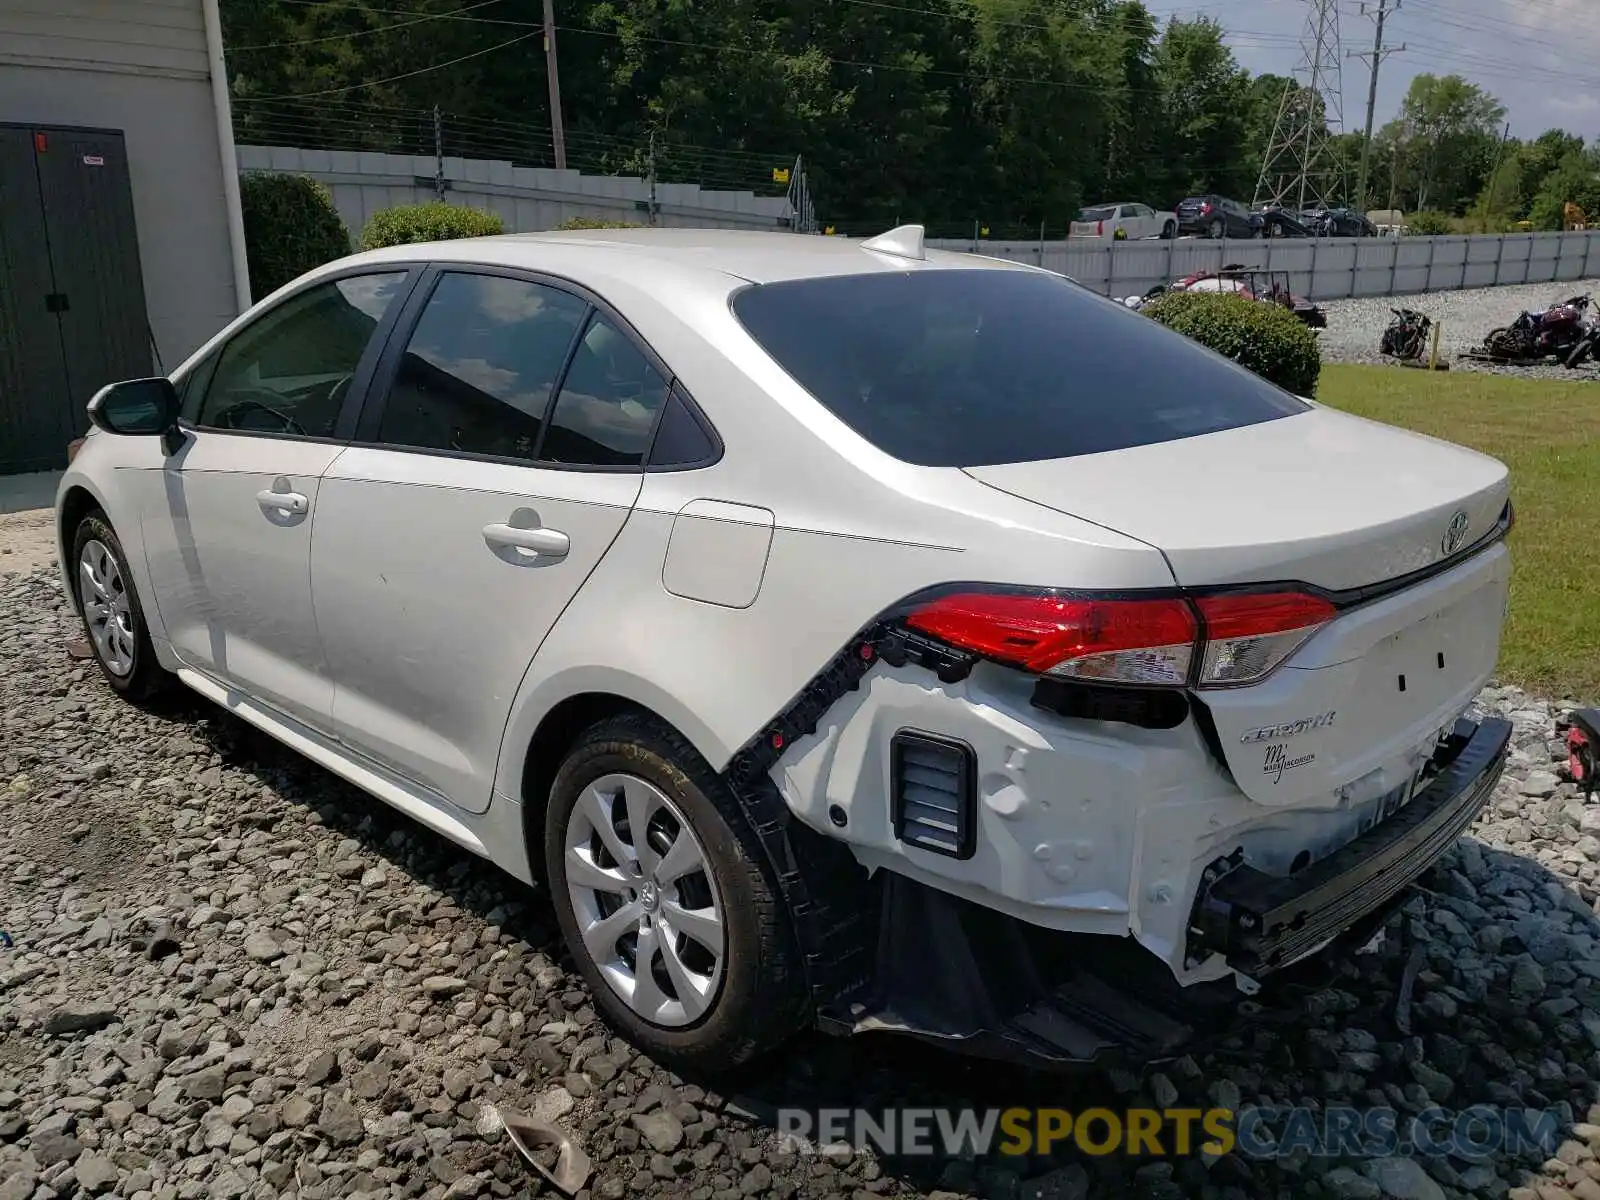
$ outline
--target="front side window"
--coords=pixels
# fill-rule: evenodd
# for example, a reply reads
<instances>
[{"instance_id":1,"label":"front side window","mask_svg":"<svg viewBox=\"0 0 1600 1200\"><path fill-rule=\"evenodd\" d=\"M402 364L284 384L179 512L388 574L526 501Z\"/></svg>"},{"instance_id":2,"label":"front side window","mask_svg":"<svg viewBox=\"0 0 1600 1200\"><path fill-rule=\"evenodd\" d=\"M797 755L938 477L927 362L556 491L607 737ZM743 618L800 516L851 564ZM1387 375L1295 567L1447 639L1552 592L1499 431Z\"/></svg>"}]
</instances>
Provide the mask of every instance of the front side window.
<instances>
[{"instance_id":1,"label":"front side window","mask_svg":"<svg viewBox=\"0 0 1600 1200\"><path fill-rule=\"evenodd\" d=\"M377 440L387 445L530 460L534 460L551 395L588 306L586 302L558 288L518 279L461 272L442 273L409 340L383 412Z\"/></svg>"},{"instance_id":2,"label":"front side window","mask_svg":"<svg viewBox=\"0 0 1600 1200\"><path fill-rule=\"evenodd\" d=\"M1023 270L927 269L779 282L747 287L733 299L734 314L760 345L823 406L879 449L905 462L927 466L962 467L1054 459L1147 445L1259 423L1307 411L1304 403L1218 353L1058 276Z\"/></svg>"},{"instance_id":3,"label":"front side window","mask_svg":"<svg viewBox=\"0 0 1600 1200\"><path fill-rule=\"evenodd\" d=\"M194 418L201 428L318 437L331 437L349 385L375 332L404 281L405 271L343 278L308 289L274 308L233 337L225 346Z\"/></svg>"},{"instance_id":4,"label":"front side window","mask_svg":"<svg viewBox=\"0 0 1600 1200\"><path fill-rule=\"evenodd\" d=\"M640 466L649 447L657 415L666 399L667 381L633 341L604 316L596 312L579 345L554 408L542 455L545 460L565 464L622 467Z\"/></svg>"}]
</instances>

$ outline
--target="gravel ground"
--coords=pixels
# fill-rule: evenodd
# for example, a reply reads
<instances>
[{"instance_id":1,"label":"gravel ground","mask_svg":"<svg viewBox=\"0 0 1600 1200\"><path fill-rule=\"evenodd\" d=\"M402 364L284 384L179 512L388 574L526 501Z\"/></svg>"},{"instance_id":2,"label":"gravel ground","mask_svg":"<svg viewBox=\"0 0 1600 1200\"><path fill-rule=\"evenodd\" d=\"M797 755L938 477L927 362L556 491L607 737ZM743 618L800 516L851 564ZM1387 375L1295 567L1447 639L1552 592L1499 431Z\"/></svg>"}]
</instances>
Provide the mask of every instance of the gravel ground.
<instances>
[{"instance_id":1,"label":"gravel ground","mask_svg":"<svg viewBox=\"0 0 1600 1200\"><path fill-rule=\"evenodd\" d=\"M1392 921L1377 952L1338 958L1311 991L1261 993L1262 1021L1154 1072L1042 1078L948 1057L891 1039L802 1038L779 1060L729 1078L680 1078L608 1035L554 937L543 900L212 707L181 696L144 711L115 699L91 665L66 651L79 631L47 570L0 577L0 788L9 828L0 850L0 953L0 1200L113 1195L124 1200L546 1195L485 1118L495 1104L559 1119L595 1160L587 1197L964 1197L1039 1200L1127 1197L1273 1198L1595 1200L1599 1196L1600 928L1593 911L1600 871L1600 805L1587 808L1561 776L1552 707L1514 690L1488 690L1480 702L1516 722L1516 757L1489 811ZM1558 1157L1461 1161L1199 1158L1152 1161L1066 1152L1025 1160L886 1160L839 1145L797 1157L776 1138L773 1105L890 1105L1387 1105L1411 1114L1431 1104L1554 1107L1567 1133Z\"/></svg>"},{"instance_id":2,"label":"gravel ground","mask_svg":"<svg viewBox=\"0 0 1600 1200\"><path fill-rule=\"evenodd\" d=\"M0 513L0 575L9 572L26 572L38 567L53 564L56 559L54 512L49 508L12 513Z\"/></svg>"},{"instance_id":3,"label":"gravel ground","mask_svg":"<svg viewBox=\"0 0 1600 1200\"><path fill-rule=\"evenodd\" d=\"M1553 361L1547 366L1519 367L1499 366L1456 359L1458 353L1479 346L1490 329L1510 323L1524 309L1542 309L1573 296L1593 292L1600 296L1600 280L1592 280L1470 289L1407 297L1377 297L1323 302L1329 326L1319 334L1324 361L1367 364L1385 362L1378 349L1382 333L1393 318L1392 307L1414 307L1442 325L1440 345L1441 357L1450 359L1452 370L1472 370L1530 378L1600 379L1600 368L1592 361L1574 373Z\"/></svg>"}]
</instances>

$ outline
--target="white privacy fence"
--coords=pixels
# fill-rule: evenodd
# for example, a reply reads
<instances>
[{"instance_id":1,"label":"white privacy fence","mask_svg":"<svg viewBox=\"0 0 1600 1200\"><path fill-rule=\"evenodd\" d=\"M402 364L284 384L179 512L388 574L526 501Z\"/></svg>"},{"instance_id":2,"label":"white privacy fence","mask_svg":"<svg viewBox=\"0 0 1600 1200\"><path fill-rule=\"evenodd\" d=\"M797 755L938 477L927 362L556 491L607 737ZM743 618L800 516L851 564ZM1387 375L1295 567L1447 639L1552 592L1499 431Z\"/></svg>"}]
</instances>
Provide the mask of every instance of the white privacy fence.
<instances>
[{"instance_id":1,"label":"white privacy fence","mask_svg":"<svg viewBox=\"0 0 1600 1200\"><path fill-rule=\"evenodd\" d=\"M931 246L979 253L1037 265L1068 276L1097 292L1117 298L1142 294L1155 286L1198 271L1233 266L1288 272L1290 289L1313 300L1414 294L1467 288L1586 279L1600 271L1600 230L1559 233L1383 238L1131 241L994 241L962 239L931 240Z\"/></svg>"},{"instance_id":2,"label":"white privacy fence","mask_svg":"<svg viewBox=\"0 0 1600 1200\"><path fill-rule=\"evenodd\" d=\"M498 212L509 232L545 231L577 216L647 225L653 196L657 224L665 226L715 227L776 230L789 228L796 213L786 197L758 196L749 191L711 190L691 184L655 182L640 177L584 174L574 170L515 166L509 161L467 158L244 145L237 147L238 169L279 171L308 176L327 185L346 226L357 239L373 213L392 207L436 200L441 189L450 202Z\"/></svg>"}]
</instances>

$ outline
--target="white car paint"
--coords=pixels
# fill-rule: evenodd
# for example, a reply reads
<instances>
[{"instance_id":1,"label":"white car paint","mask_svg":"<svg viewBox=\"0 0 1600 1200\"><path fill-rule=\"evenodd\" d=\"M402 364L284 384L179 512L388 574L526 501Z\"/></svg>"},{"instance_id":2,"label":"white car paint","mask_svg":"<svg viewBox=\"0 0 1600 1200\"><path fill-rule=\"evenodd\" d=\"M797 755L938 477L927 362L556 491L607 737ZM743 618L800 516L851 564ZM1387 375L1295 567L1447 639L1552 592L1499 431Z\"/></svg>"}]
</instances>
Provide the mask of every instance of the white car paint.
<instances>
[{"instance_id":1,"label":"white car paint","mask_svg":"<svg viewBox=\"0 0 1600 1200\"><path fill-rule=\"evenodd\" d=\"M1481 455L1320 409L1236 430L1063 460L961 469L912 465L881 450L823 407L761 347L730 310L730 297L749 282L943 271L1032 271L996 260L932 252L914 260L835 239L685 229L479 239L374 251L319 270L310 282L355 267L426 263L530 270L580 283L619 312L701 406L725 448L716 464L692 470L581 472L351 444L191 430L186 448L169 458L156 437L90 436L62 479L59 507L93 497L123 538L159 659L188 685L523 880L540 854L523 832L530 750L545 718L578 696L619 696L658 713L718 771L876 616L922 589L959 581L1117 591L1296 578L1337 588L1378 582L1435 559L1451 511L1468 513L1467 543L1490 532L1508 493L1505 468ZM792 813L875 869L892 869L1043 927L1137 936L1185 981L1225 974L1220 962L1183 965L1183 923L1200 868L1220 847L1243 844L1269 869L1344 843L1393 778L1404 776L1488 677L1498 648L1510 562L1499 545L1386 599L1339 614L1262 684L1207 693L1237 784L1213 762L1193 721L1166 731L1055 716L1029 704L1031 676L987 662L958 684L880 662L814 733L790 745L771 773ZM885 814L888 738L903 725L962 738L978 751L981 807L977 854L961 861L899 843ZM1243 732L1335 708L1352 718L1305 736L1318 765L1265 786ZM1450 647L1449 667L1400 698L1376 678L1436 652L1438 629ZM519 551L484 531L500 526L562 534L563 545ZM176 371L177 382L238 329L284 298L285 290L242 317ZM305 497L304 514L275 508L272 491ZM836 804L848 815L847 833L826 814Z\"/></svg>"},{"instance_id":2,"label":"white car paint","mask_svg":"<svg viewBox=\"0 0 1600 1200\"><path fill-rule=\"evenodd\" d=\"M1096 238L1106 240L1115 239L1120 230L1127 239L1159 238L1165 236L1169 226L1175 235L1177 220L1176 213L1157 211L1142 203L1114 203L1088 206L1089 209L1113 209L1113 216L1103 221L1074 220L1069 226L1068 238Z\"/></svg>"}]
</instances>

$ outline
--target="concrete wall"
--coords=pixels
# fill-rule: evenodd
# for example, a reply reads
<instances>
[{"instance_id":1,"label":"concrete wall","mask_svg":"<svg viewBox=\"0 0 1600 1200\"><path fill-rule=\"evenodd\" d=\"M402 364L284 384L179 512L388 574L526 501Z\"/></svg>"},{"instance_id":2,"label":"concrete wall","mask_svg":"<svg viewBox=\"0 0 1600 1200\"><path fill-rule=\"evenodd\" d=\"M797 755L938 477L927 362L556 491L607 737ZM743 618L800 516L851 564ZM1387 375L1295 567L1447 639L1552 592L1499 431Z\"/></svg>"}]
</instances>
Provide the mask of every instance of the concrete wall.
<instances>
[{"instance_id":1,"label":"concrete wall","mask_svg":"<svg viewBox=\"0 0 1600 1200\"><path fill-rule=\"evenodd\" d=\"M1314 300L1410 294L1509 284L1574 281L1600 275L1600 230L1583 232L1401 238L1129 241L1121 242L1089 240L1012 242L963 239L931 240L928 245L973 252L1038 265L1069 276L1095 291L1117 298L1142 294L1152 287L1198 271L1236 264L1258 269L1288 271L1291 290Z\"/></svg>"},{"instance_id":2,"label":"concrete wall","mask_svg":"<svg viewBox=\"0 0 1600 1200\"><path fill-rule=\"evenodd\" d=\"M647 224L648 181L635 177L597 176L545 168L517 167L507 161L449 158L443 159L448 201L500 213L509 232L533 232L549 229L575 216ZM327 185L355 242L372 214L385 208L434 200L437 163L433 157L352 151L318 151L292 147L238 146L239 170L268 170L307 175ZM751 192L704 190L693 184L657 184L658 224L672 226L723 227L773 230L787 228L793 211L784 197L760 197Z\"/></svg>"},{"instance_id":3,"label":"concrete wall","mask_svg":"<svg viewBox=\"0 0 1600 1200\"><path fill-rule=\"evenodd\" d=\"M161 361L169 370L237 312L216 116L210 87L201 0L5 0L0 5L0 122L121 130L126 142L148 315Z\"/></svg>"}]
</instances>

